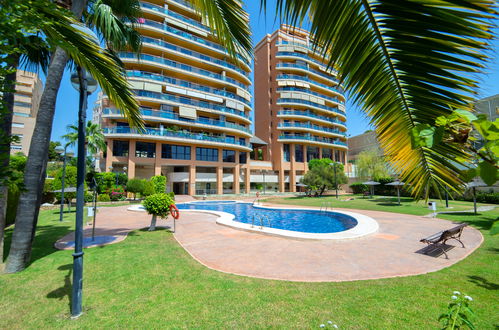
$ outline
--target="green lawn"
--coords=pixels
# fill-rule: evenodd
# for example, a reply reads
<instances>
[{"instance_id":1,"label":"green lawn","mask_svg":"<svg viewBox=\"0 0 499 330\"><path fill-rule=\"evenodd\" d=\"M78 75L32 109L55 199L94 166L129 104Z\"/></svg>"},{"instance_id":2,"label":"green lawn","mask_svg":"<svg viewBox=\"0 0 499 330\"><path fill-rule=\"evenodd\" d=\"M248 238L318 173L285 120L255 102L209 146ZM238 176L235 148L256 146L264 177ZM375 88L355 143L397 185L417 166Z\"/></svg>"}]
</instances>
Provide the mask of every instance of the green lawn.
<instances>
[{"instance_id":1,"label":"green lawn","mask_svg":"<svg viewBox=\"0 0 499 330\"><path fill-rule=\"evenodd\" d=\"M357 329L433 329L438 327L437 317L445 308L454 289L473 296L477 329L494 329L499 323L497 304L499 284L499 264L497 260L499 236L491 237L488 233L491 221L499 216L499 211L489 211L477 216L469 215L446 215L442 217L468 222L482 230L485 237L485 243L468 258L449 268L430 274L403 278L337 283L297 283L246 278L209 270L192 259L176 242L170 233L164 230L155 232L135 231L123 242L100 248L87 249L85 254L84 297L84 315L78 320L68 320L72 257L70 251L57 251L52 248L53 241L73 228L69 222L58 223L58 213L50 209L41 213L31 266L20 274L0 275L0 328L164 328L318 328L319 324L332 320L342 328Z\"/></svg>"},{"instance_id":2,"label":"green lawn","mask_svg":"<svg viewBox=\"0 0 499 330\"><path fill-rule=\"evenodd\" d=\"M313 197L306 197L302 196L296 197L282 197L268 198L262 201L271 203L297 205L320 207L323 203L328 203L328 208L330 205L334 208L347 208L365 210L370 210L401 213L417 215L426 215L432 213L428 208L426 202L422 201L416 202L411 198L405 197L401 197L401 205L399 206L397 201L397 197L390 197L374 196L373 199L359 195L340 195L338 200L335 196ZM473 209L473 203L460 201L449 201L449 210L445 206L445 201L441 201L437 200L437 211L463 211ZM477 203L478 206L488 205Z\"/></svg>"}]
</instances>

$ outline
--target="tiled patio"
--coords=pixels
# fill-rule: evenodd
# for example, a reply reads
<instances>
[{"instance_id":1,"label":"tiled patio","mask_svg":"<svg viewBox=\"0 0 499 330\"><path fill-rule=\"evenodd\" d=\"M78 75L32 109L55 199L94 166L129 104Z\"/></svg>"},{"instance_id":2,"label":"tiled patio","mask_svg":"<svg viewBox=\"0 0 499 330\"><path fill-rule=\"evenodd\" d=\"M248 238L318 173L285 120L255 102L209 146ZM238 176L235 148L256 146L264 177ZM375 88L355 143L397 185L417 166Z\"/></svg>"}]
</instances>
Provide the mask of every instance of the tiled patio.
<instances>
[{"instance_id":1,"label":"tiled patio","mask_svg":"<svg viewBox=\"0 0 499 330\"><path fill-rule=\"evenodd\" d=\"M449 241L448 259L443 255L435 257L417 252L426 246L418 240L437 232L455 226L450 221L384 212L349 210L367 215L377 220L380 226L378 233L359 239L340 241L297 240L238 230L216 224L216 216L182 211L181 218L177 223L175 237L190 255L205 266L218 271L259 278L298 281L344 281L373 279L422 274L443 269L461 260L474 251L484 239L479 231L470 227L465 227L462 240L467 248L462 248L458 241ZM97 218L97 235L117 235L122 241L129 231L149 226L150 216L142 212L127 211L127 206L101 208ZM60 249L66 241L73 239L71 233L56 244ZM172 225L172 220L158 220L158 226ZM85 236L90 235L92 229L86 228Z\"/></svg>"}]
</instances>

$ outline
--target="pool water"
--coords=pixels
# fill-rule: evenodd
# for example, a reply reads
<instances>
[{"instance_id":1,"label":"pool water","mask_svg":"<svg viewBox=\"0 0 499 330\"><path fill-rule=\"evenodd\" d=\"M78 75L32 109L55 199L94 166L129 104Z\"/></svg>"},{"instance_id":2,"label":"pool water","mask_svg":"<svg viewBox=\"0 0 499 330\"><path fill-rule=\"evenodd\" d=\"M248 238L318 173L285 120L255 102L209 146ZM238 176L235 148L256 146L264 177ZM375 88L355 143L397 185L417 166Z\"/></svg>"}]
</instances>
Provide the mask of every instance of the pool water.
<instances>
[{"instance_id":1,"label":"pool water","mask_svg":"<svg viewBox=\"0 0 499 330\"><path fill-rule=\"evenodd\" d=\"M343 214L335 212L323 212L316 210L273 209L260 208L249 203L239 203L231 201L203 201L180 204L176 204L179 209L189 209L208 210L226 212L235 215L234 221L250 224L254 221L254 225L259 227L261 224L261 219L263 219L263 226L279 229L301 232L312 233L332 233L344 231L352 228L356 226L357 222L353 217Z\"/></svg>"}]
</instances>

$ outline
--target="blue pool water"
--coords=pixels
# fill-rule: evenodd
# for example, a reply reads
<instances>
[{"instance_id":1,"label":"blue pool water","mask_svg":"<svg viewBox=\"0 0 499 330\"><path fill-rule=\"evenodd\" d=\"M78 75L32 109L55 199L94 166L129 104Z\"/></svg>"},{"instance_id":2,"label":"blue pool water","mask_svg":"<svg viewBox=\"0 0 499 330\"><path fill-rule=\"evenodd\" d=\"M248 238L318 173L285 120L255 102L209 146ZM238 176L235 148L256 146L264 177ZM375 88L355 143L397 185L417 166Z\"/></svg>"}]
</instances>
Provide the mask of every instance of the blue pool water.
<instances>
[{"instance_id":1,"label":"blue pool water","mask_svg":"<svg viewBox=\"0 0 499 330\"><path fill-rule=\"evenodd\" d=\"M263 209L258 207L254 207L251 203L237 203L230 201L205 201L191 203L177 204L178 209L197 209L219 211L226 212L235 215L235 221L251 224L254 218L254 222L255 226L260 226L260 219L262 215L270 220L270 227L266 219L263 226L292 231L311 233L332 233L344 231L354 227L358 223L353 217L335 212L322 212L315 210L274 209Z\"/></svg>"}]
</instances>

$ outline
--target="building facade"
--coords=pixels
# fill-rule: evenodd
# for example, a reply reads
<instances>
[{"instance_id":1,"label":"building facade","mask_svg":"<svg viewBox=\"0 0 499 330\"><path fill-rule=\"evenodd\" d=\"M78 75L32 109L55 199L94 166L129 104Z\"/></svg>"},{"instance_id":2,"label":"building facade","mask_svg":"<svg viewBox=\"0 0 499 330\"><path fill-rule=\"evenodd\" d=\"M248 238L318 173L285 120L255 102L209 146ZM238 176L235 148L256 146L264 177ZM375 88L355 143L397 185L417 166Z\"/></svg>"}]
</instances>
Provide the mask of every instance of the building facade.
<instances>
[{"instance_id":1,"label":"building facade","mask_svg":"<svg viewBox=\"0 0 499 330\"><path fill-rule=\"evenodd\" d=\"M249 192L250 171L249 160L251 130L250 59L240 56L235 62L217 41L213 34L189 3L181 0L151 0L140 2L144 17L139 20L138 30L142 36L143 43L141 55L123 52L118 54L126 66L128 78L136 94L147 129L142 135L130 128L120 111L111 104L104 94L98 102L95 110L99 115L93 120L101 122L108 147L100 162L101 170L125 173L130 177L148 178L154 175L165 175L168 179L168 189L178 194L215 194Z\"/></svg>"},{"instance_id":2,"label":"building facade","mask_svg":"<svg viewBox=\"0 0 499 330\"><path fill-rule=\"evenodd\" d=\"M26 71L18 70L16 74L16 83L14 99L14 110L12 126L12 135L18 137L18 141L11 144L11 154L22 152L23 154L28 155L37 115L40 100L43 89L43 85L37 74Z\"/></svg>"},{"instance_id":3,"label":"building facade","mask_svg":"<svg viewBox=\"0 0 499 330\"><path fill-rule=\"evenodd\" d=\"M277 176L277 189L282 192L295 192L297 183L307 170L307 162L315 158L329 158L345 164L348 147L346 143L346 117L344 92L338 81L334 70L328 70L321 54L314 49L310 42L309 33L302 29L282 25L280 29L262 39L257 45L255 51L255 135L267 143L262 152L263 161L270 162L272 166L272 175Z\"/></svg>"}]
</instances>

